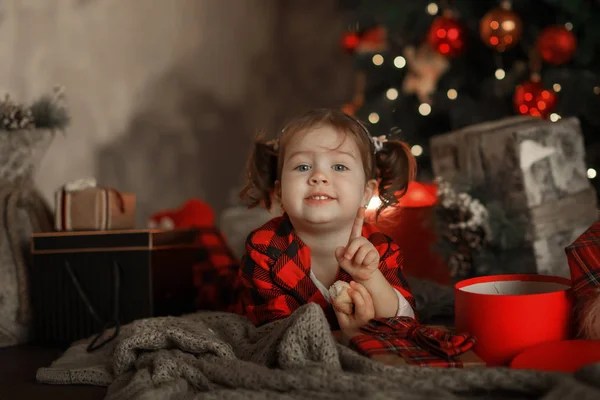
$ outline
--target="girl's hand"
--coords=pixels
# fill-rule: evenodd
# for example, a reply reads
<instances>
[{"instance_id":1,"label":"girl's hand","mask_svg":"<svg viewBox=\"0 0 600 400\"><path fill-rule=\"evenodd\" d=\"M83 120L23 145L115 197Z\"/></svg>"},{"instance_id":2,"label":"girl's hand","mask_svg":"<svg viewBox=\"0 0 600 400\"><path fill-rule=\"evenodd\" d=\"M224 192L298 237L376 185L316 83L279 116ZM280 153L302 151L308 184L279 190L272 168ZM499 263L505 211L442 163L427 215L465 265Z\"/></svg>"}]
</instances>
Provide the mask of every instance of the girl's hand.
<instances>
[{"instance_id":1,"label":"girl's hand","mask_svg":"<svg viewBox=\"0 0 600 400\"><path fill-rule=\"evenodd\" d=\"M338 320L341 330L346 337L350 338L359 334L360 334L360 327L366 325L369 321L375 317L375 311L373 301L367 289L362 285L355 282L351 282L348 292L354 303L354 310L353 314L348 314L336 310L339 308L335 306L335 299L334 302L334 311Z\"/></svg>"},{"instance_id":2,"label":"girl's hand","mask_svg":"<svg viewBox=\"0 0 600 400\"><path fill-rule=\"evenodd\" d=\"M361 207L358 211L355 220L348 243L346 247L338 247L335 252L336 258L340 266L353 277L356 281L364 281L369 280L378 268L380 259L378 252L372 243L362 236L362 229L364 221L365 209Z\"/></svg>"}]
</instances>

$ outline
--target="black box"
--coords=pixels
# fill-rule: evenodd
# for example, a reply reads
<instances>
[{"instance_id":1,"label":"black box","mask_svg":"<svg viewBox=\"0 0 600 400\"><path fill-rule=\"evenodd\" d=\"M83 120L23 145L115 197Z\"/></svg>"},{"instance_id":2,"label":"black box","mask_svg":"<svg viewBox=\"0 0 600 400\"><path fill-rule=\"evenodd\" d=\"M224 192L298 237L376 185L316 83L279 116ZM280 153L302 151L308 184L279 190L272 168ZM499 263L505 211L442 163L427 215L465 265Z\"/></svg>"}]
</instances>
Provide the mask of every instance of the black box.
<instances>
[{"instance_id":1,"label":"black box","mask_svg":"<svg viewBox=\"0 0 600 400\"><path fill-rule=\"evenodd\" d=\"M193 312L197 291L193 283L193 267L198 257L198 250L195 242L199 231L192 229L171 231L149 230L77 232L57 232L32 235L32 251L33 259L30 277L31 300L34 320L34 340L39 343L68 344L79 339L102 333L107 328L118 327L137 319L157 316L176 315Z\"/></svg>"}]
</instances>

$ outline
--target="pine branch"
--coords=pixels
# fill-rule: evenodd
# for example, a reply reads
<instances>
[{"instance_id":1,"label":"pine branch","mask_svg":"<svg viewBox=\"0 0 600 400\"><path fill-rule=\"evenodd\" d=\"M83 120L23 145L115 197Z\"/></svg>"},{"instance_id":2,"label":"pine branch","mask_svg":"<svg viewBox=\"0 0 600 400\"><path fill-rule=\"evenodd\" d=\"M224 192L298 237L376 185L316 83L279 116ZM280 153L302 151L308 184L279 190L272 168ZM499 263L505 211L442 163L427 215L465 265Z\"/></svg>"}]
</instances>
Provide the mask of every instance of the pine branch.
<instances>
[{"instance_id":1,"label":"pine branch","mask_svg":"<svg viewBox=\"0 0 600 400\"><path fill-rule=\"evenodd\" d=\"M36 128L41 128L64 131L70 122L70 117L65 107L60 106L53 96L45 95L32 104L31 109L35 122Z\"/></svg>"}]
</instances>

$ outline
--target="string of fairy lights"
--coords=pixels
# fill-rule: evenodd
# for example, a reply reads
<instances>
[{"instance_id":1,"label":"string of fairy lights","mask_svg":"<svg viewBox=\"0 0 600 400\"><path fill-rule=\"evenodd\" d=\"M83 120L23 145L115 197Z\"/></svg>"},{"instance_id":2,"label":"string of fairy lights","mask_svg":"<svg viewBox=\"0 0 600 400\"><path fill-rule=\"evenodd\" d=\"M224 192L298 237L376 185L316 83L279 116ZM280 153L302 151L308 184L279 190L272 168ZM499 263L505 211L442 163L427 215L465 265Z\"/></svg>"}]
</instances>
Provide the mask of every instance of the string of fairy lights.
<instances>
[{"instance_id":1,"label":"string of fairy lights","mask_svg":"<svg viewBox=\"0 0 600 400\"><path fill-rule=\"evenodd\" d=\"M432 113L432 105L427 102L422 102L418 107L418 112L421 116L426 117ZM407 67L407 61L405 57L398 55L393 58L392 63L395 68L400 69ZM397 99L399 95L399 89L391 87L386 90L385 95L388 100L393 101ZM432 2L426 6L426 12L432 16L436 16L440 11L439 4ZM372 56L371 61L376 67L383 66L386 60L382 54L377 53ZM494 72L494 76L497 80L501 80L505 79L507 74L504 68L498 67ZM425 149L420 145L416 144L411 147L411 151L414 156L418 157L422 155ZM367 118L371 124L377 124L381 118L377 112L370 112ZM446 95L449 100L456 100L460 93L455 89L451 88L447 90ZM548 115L548 120L555 122L559 121L562 117L558 113L553 112ZM596 178L598 172L593 168L587 168L587 176L590 180ZM563 87L558 83L554 83L551 88L555 93L559 93ZM567 30L571 31L574 25L570 22L566 22L564 25ZM600 86L593 86L593 93L600 96ZM377 207L377 200L373 199L374 203L369 205L369 208Z\"/></svg>"}]
</instances>

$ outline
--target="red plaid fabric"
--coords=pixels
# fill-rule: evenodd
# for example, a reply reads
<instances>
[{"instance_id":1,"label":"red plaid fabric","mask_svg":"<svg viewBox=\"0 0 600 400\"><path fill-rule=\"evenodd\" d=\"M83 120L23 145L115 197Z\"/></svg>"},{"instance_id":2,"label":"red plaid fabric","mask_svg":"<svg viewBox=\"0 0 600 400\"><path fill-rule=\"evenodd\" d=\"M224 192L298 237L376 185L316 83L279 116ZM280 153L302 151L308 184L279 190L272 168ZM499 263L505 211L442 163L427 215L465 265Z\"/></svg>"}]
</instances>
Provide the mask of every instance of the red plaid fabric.
<instances>
[{"instance_id":1,"label":"red plaid fabric","mask_svg":"<svg viewBox=\"0 0 600 400\"><path fill-rule=\"evenodd\" d=\"M565 248L570 269L572 289L577 297L584 297L600 290L600 222L596 222L573 243Z\"/></svg>"},{"instance_id":2,"label":"red plaid fabric","mask_svg":"<svg viewBox=\"0 0 600 400\"><path fill-rule=\"evenodd\" d=\"M240 272L241 280L247 289L243 297L243 308L247 317L257 325L259 325L286 317L302 305L311 302L319 304L323 309L332 329L339 329L336 316L331 306L310 278L310 249L295 234L289 218L285 215L273 219L251 233L246 241L246 251ZM379 268L390 284L404 296L414 310L415 302L407 282L402 272L402 256L398 247L389 237L378 231L372 225L364 224L363 233L379 252L380 258ZM340 268L336 280L351 281L351 276Z\"/></svg>"},{"instance_id":3,"label":"red plaid fabric","mask_svg":"<svg viewBox=\"0 0 600 400\"><path fill-rule=\"evenodd\" d=\"M408 317L395 317L391 318L379 318L371 320L369 324L360 329L364 334L350 338L349 347L363 355L370 357L378 355L391 353L399 355L409 364L424 366L459 368L463 366L462 362L455 357L470 350L475 345L475 338L467 334L460 334L452 333L446 330L437 329L419 324L415 319Z\"/></svg>"},{"instance_id":4,"label":"red plaid fabric","mask_svg":"<svg viewBox=\"0 0 600 400\"><path fill-rule=\"evenodd\" d=\"M238 314L242 312L239 308L240 304L238 299L240 292L243 288L238 277L239 267L239 262L231 251L220 231L216 228L199 228L195 228L199 232L195 245L199 247L197 263L193 266L194 276L194 284L198 289L198 294L196 300L196 308L203 310L234 312Z\"/></svg>"}]
</instances>

